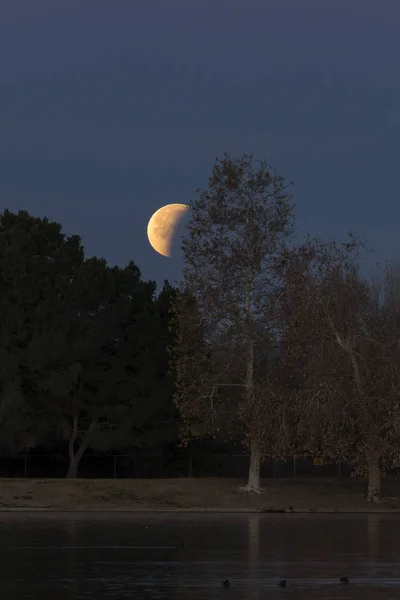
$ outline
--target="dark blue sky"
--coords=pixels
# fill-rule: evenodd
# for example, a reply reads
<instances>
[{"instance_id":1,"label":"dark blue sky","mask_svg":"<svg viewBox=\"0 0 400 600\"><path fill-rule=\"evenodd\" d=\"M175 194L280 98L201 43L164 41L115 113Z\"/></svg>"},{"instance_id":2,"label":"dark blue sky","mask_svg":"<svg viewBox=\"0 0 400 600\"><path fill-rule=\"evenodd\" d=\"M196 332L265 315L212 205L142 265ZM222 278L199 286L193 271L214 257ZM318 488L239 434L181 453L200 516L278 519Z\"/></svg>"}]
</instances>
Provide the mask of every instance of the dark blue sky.
<instances>
[{"instance_id":1,"label":"dark blue sky","mask_svg":"<svg viewBox=\"0 0 400 600\"><path fill-rule=\"evenodd\" d=\"M0 209L23 210L61 222L66 232L82 234L87 255L103 256L112 264L125 265L131 258L140 266L144 278L178 280L182 259L167 259L155 253L147 243L146 222L157 208L171 202L186 202L198 187L205 186L215 159L226 151L236 156L250 151L272 163L289 180L295 180L294 191L300 232L341 237L351 229L367 238L376 255L371 261L399 258L400 58L400 0L274 0L23 0L3 3L0 24Z\"/></svg>"}]
</instances>

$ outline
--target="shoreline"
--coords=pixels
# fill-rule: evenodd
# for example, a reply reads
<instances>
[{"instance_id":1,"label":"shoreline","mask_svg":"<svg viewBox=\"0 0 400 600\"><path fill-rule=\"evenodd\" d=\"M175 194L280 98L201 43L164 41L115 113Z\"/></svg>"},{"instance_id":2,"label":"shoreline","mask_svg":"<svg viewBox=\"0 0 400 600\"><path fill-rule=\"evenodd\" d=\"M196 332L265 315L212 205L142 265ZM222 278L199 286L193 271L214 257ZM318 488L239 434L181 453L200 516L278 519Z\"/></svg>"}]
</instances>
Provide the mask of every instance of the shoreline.
<instances>
[{"instance_id":1,"label":"shoreline","mask_svg":"<svg viewBox=\"0 0 400 600\"><path fill-rule=\"evenodd\" d=\"M278 514L400 514L400 477L394 476L383 480L383 502L374 505L366 501L367 481L350 478L299 478L262 480L263 492L260 496L239 491L239 487L246 482L241 479L212 478L136 479L0 479L0 512L89 512L172 513L233 514L237 513Z\"/></svg>"},{"instance_id":2,"label":"shoreline","mask_svg":"<svg viewBox=\"0 0 400 600\"><path fill-rule=\"evenodd\" d=\"M342 514L351 515L364 514L368 515L377 514L400 514L400 509L360 509L356 510L340 509L335 510L325 509L295 509L291 510L285 509L244 509L198 508L139 508L107 508L97 507L75 508L31 507L9 507L11 508L0 507L0 513L8 513L12 512L19 513L117 513L150 514L205 514L290 514L305 515L303 514L336 515Z\"/></svg>"}]
</instances>

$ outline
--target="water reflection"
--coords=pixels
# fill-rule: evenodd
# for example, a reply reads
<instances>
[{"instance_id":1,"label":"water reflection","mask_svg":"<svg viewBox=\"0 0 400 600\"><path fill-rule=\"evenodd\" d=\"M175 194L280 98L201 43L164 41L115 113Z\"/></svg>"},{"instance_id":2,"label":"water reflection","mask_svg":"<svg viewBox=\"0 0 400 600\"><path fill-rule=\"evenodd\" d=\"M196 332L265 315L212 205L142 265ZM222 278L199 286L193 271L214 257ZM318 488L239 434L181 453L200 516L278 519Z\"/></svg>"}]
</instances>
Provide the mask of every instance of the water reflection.
<instances>
[{"instance_id":1,"label":"water reflection","mask_svg":"<svg viewBox=\"0 0 400 600\"><path fill-rule=\"evenodd\" d=\"M398 599L400 595L400 568L397 561L400 550L400 539L396 533L400 523L400 516L378 515L343 516L335 515L257 515L168 514L64 513L0 513L0 573L2 584L2 597L23 600L31 598L44 600L99 599L202 599L259 600L279 598L290 593L290 599ZM344 587L339 585L340 576L349 576L351 584ZM284 578L288 580L286 591L278 588L277 581ZM229 591L220 585L223 579L231 580Z\"/></svg>"},{"instance_id":2,"label":"water reflection","mask_svg":"<svg viewBox=\"0 0 400 600\"><path fill-rule=\"evenodd\" d=\"M257 575L259 567L260 534L260 515L256 514L247 514L248 538L248 545L247 558L248 570L247 577L248 595L258 600L260 597L259 593L261 591L257 585Z\"/></svg>"},{"instance_id":3,"label":"water reflection","mask_svg":"<svg viewBox=\"0 0 400 600\"><path fill-rule=\"evenodd\" d=\"M378 515L369 515L367 524L368 544L368 558L370 562L374 562L378 560L379 554L379 531L381 523L380 516Z\"/></svg>"},{"instance_id":4,"label":"water reflection","mask_svg":"<svg viewBox=\"0 0 400 600\"><path fill-rule=\"evenodd\" d=\"M66 523L66 539L68 546L66 550L66 559L64 565L64 576L65 580L70 582L69 587L69 591L72 598L76 597L79 590L78 585L79 580L78 575L78 523L74 520L68 520Z\"/></svg>"}]
</instances>

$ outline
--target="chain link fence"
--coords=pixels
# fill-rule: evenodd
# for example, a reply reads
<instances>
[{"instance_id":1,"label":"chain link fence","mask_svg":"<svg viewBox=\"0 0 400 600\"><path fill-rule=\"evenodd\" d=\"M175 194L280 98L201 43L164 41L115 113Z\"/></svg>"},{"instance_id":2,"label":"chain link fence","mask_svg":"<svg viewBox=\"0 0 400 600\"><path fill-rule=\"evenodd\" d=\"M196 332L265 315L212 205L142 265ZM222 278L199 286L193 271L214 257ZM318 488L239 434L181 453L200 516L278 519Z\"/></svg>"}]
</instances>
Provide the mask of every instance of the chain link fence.
<instances>
[{"instance_id":1,"label":"chain link fence","mask_svg":"<svg viewBox=\"0 0 400 600\"><path fill-rule=\"evenodd\" d=\"M249 454L210 454L197 456L193 453L176 453L171 455L153 454L144 455L140 454L99 455L85 454L80 462L78 476L82 478L165 478L188 477L214 477L243 478L248 475ZM53 454L48 455L31 454L27 455L0 456L0 477L31 478L64 478L67 471L69 461L67 455ZM266 459L261 466L261 478L318 477L346 477L351 475L351 466L338 462L325 462L316 456L305 459L295 459L290 457L284 460Z\"/></svg>"}]
</instances>

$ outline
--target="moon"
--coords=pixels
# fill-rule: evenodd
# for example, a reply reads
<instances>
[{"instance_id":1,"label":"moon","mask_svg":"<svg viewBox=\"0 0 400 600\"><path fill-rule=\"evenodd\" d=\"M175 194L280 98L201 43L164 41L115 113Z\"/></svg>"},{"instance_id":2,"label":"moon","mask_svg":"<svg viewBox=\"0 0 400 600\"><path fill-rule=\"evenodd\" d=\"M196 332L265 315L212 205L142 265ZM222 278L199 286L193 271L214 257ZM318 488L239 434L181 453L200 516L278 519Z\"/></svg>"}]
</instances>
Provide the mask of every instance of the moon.
<instances>
[{"instance_id":1,"label":"moon","mask_svg":"<svg viewBox=\"0 0 400 600\"><path fill-rule=\"evenodd\" d=\"M188 205L180 204L169 204L159 209L153 214L148 223L147 229L147 233L149 241L154 250L165 257L170 257L175 233L182 219L189 209Z\"/></svg>"}]
</instances>

